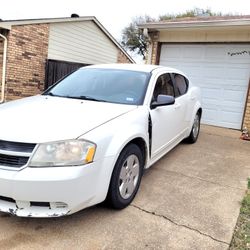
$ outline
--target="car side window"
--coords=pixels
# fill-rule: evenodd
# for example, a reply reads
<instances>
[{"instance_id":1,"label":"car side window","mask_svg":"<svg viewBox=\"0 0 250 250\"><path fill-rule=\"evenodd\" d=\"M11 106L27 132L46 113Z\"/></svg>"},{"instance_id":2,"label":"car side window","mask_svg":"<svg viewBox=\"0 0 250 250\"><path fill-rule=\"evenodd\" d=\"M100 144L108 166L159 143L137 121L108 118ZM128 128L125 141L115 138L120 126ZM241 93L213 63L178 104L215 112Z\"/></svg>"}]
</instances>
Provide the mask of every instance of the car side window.
<instances>
[{"instance_id":1,"label":"car side window","mask_svg":"<svg viewBox=\"0 0 250 250\"><path fill-rule=\"evenodd\" d=\"M173 74L174 79L175 83L176 91L176 97L183 95L187 92L188 88L188 80L183 76L179 74Z\"/></svg>"},{"instance_id":2,"label":"car side window","mask_svg":"<svg viewBox=\"0 0 250 250\"><path fill-rule=\"evenodd\" d=\"M172 81L170 74L166 73L158 77L157 82L156 80L155 88L153 94L153 101L155 101L157 100L157 96L161 94L162 95L167 95L174 96L174 89Z\"/></svg>"}]
</instances>

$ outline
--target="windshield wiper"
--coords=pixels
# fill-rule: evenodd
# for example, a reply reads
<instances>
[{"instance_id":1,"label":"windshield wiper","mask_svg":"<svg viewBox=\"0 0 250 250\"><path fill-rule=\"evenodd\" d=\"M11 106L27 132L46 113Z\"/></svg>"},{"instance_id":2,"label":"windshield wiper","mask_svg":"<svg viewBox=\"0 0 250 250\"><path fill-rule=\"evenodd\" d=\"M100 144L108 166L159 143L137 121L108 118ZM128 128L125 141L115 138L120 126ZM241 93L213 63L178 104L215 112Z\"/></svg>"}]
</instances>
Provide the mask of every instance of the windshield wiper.
<instances>
[{"instance_id":1,"label":"windshield wiper","mask_svg":"<svg viewBox=\"0 0 250 250\"><path fill-rule=\"evenodd\" d=\"M79 99L84 100L94 101L101 102L108 102L105 100L99 99L93 98L95 97L88 96L82 95L84 96L64 96L67 98Z\"/></svg>"},{"instance_id":2,"label":"windshield wiper","mask_svg":"<svg viewBox=\"0 0 250 250\"><path fill-rule=\"evenodd\" d=\"M107 102L106 100L98 99L95 98L90 96L84 96L86 95L80 96L75 96L65 95L67 96L53 94L52 92L49 92L43 95L46 95L58 97L69 98L74 99L87 100L92 101L103 102Z\"/></svg>"},{"instance_id":3,"label":"windshield wiper","mask_svg":"<svg viewBox=\"0 0 250 250\"><path fill-rule=\"evenodd\" d=\"M42 95L46 95L58 97L62 97L62 96L51 93L53 92L49 92Z\"/></svg>"}]
</instances>

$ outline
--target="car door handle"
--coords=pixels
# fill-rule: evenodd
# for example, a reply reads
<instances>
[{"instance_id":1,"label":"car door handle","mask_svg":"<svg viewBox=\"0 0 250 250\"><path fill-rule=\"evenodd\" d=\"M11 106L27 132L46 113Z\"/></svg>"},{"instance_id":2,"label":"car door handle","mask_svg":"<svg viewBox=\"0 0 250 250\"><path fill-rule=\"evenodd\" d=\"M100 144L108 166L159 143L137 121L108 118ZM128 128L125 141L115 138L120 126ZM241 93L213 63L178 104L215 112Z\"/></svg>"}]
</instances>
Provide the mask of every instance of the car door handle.
<instances>
[{"instance_id":1,"label":"car door handle","mask_svg":"<svg viewBox=\"0 0 250 250\"><path fill-rule=\"evenodd\" d=\"M178 104L175 104L174 108L177 109L178 109L182 106L181 105L177 103Z\"/></svg>"}]
</instances>

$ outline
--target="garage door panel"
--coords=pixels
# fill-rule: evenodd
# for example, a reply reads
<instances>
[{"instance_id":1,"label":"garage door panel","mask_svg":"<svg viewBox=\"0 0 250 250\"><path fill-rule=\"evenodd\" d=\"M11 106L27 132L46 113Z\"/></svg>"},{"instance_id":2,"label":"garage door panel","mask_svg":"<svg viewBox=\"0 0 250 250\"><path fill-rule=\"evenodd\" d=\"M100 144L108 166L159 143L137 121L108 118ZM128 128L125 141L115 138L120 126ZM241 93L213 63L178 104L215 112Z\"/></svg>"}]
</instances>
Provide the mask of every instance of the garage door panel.
<instances>
[{"instance_id":1,"label":"garage door panel","mask_svg":"<svg viewBox=\"0 0 250 250\"><path fill-rule=\"evenodd\" d=\"M193 83L201 88L202 101L203 105L203 115L202 122L207 124L239 129L240 129L243 115L246 96L250 74L250 45L246 44L203 44L195 45L190 44L168 45L162 45L160 60L160 64L167 66L174 67L179 69L186 73L189 78Z\"/></svg>"},{"instance_id":2,"label":"garage door panel","mask_svg":"<svg viewBox=\"0 0 250 250\"><path fill-rule=\"evenodd\" d=\"M247 79L235 79L237 80L229 79L222 79L224 80L220 82L220 84L228 86L227 87L227 89L231 89L244 91L244 93L247 89L247 83L246 85Z\"/></svg>"},{"instance_id":3,"label":"garage door panel","mask_svg":"<svg viewBox=\"0 0 250 250\"><path fill-rule=\"evenodd\" d=\"M209 63L205 65L204 66L201 70L200 72L203 76L207 78L207 77L213 79L223 79L224 77L224 73L223 75L224 69L225 68L218 64L211 64L213 63L209 64Z\"/></svg>"},{"instance_id":4,"label":"garage door panel","mask_svg":"<svg viewBox=\"0 0 250 250\"><path fill-rule=\"evenodd\" d=\"M237 128L238 121L241 117L241 114L236 112L237 113L231 112L224 112L226 111L222 112L221 120L221 124L223 124L223 127L228 127Z\"/></svg>"},{"instance_id":5,"label":"garage door panel","mask_svg":"<svg viewBox=\"0 0 250 250\"><path fill-rule=\"evenodd\" d=\"M211 125L215 125L215 122L217 126L228 127L237 129L238 125L238 121L241 116L241 114L240 113L236 113L228 112L212 109L205 109L203 110L204 114L202 121L203 123Z\"/></svg>"},{"instance_id":6,"label":"garage door panel","mask_svg":"<svg viewBox=\"0 0 250 250\"><path fill-rule=\"evenodd\" d=\"M184 63L184 62L181 64L175 63L176 66L177 64L181 69L182 71L187 72L188 72L189 76L193 76L195 77L199 76L200 69L197 65L188 63ZM172 66L170 67L174 67L174 65Z\"/></svg>"},{"instance_id":7,"label":"garage door panel","mask_svg":"<svg viewBox=\"0 0 250 250\"><path fill-rule=\"evenodd\" d=\"M182 59L194 59L196 60L202 57L203 55L203 51L201 47L196 47L195 50L189 49L187 49L183 50Z\"/></svg>"},{"instance_id":8,"label":"garage door panel","mask_svg":"<svg viewBox=\"0 0 250 250\"><path fill-rule=\"evenodd\" d=\"M229 107L225 107L222 105L217 105L221 108L221 112L231 112L235 114L236 114L236 113L240 115L243 113L239 111L240 105L239 105L236 103L229 103L233 105ZM224 105L226 104L224 103L223 103Z\"/></svg>"},{"instance_id":9,"label":"garage door panel","mask_svg":"<svg viewBox=\"0 0 250 250\"><path fill-rule=\"evenodd\" d=\"M232 56L227 56L227 57L226 61L232 64L243 64L241 63L248 64L249 62L249 55L247 56L240 56L236 57L238 56L230 57Z\"/></svg>"},{"instance_id":10,"label":"garage door panel","mask_svg":"<svg viewBox=\"0 0 250 250\"><path fill-rule=\"evenodd\" d=\"M181 63L175 60L173 62L170 58L169 61L162 60L161 63L161 65L166 65L167 63L168 67L176 67L181 65Z\"/></svg>"},{"instance_id":11,"label":"garage door panel","mask_svg":"<svg viewBox=\"0 0 250 250\"><path fill-rule=\"evenodd\" d=\"M249 68L244 67L240 68L232 67L227 67L226 72L225 71L227 79L238 80L245 80L249 78L249 71L248 73Z\"/></svg>"},{"instance_id":12,"label":"garage door panel","mask_svg":"<svg viewBox=\"0 0 250 250\"><path fill-rule=\"evenodd\" d=\"M204 108L203 111L203 115L201 121L203 123L213 125L211 124L215 124L213 123L218 119L219 115L218 113L220 113L215 109L208 109Z\"/></svg>"},{"instance_id":13,"label":"garage door panel","mask_svg":"<svg viewBox=\"0 0 250 250\"><path fill-rule=\"evenodd\" d=\"M227 61L238 63L238 62L243 63L249 63L250 59L249 57L250 55L250 45L236 45L238 46L229 47L228 46L226 51L225 51L227 55Z\"/></svg>"},{"instance_id":14,"label":"garage door panel","mask_svg":"<svg viewBox=\"0 0 250 250\"><path fill-rule=\"evenodd\" d=\"M224 50L223 51L221 46L211 46L213 47L208 46L205 51L205 53L204 57L209 61L209 60L217 62L220 61L220 62L225 60L225 58L227 55Z\"/></svg>"},{"instance_id":15,"label":"garage door panel","mask_svg":"<svg viewBox=\"0 0 250 250\"><path fill-rule=\"evenodd\" d=\"M243 103L244 105L245 93L244 91L236 90L224 90L223 99L224 101L228 101L228 102L224 102L224 105L232 105L234 103L239 104L239 107L242 106ZM231 103L228 103L229 101Z\"/></svg>"},{"instance_id":16,"label":"garage door panel","mask_svg":"<svg viewBox=\"0 0 250 250\"><path fill-rule=\"evenodd\" d=\"M162 57L168 57L168 59L175 58L173 59L180 58L181 58L181 53L180 48L176 46L177 47L172 46L171 48L166 47L161 53Z\"/></svg>"},{"instance_id":17,"label":"garage door panel","mask_svg":"<svg viewBox=\"0 0 250 250\"><path fill-rule=\"evenodd\" d=\"M210 99L214 101L215 100L220 100L221 98L221 90L218 88L203 88L202 94L202 98L205 100L210 100Z\"/></svg>"}]
</instances>

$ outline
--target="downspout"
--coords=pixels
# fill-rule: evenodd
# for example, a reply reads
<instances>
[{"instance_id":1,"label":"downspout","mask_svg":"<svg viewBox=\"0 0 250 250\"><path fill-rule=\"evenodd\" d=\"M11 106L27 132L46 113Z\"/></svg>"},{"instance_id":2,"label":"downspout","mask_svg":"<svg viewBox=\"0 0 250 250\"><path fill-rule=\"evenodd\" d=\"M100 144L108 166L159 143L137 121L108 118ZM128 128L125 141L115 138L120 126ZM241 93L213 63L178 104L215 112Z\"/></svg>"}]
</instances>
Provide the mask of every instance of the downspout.
<instances>
[{"instance_id":1,"label":"downspout","mask_svg":"<svg viewBox=\"0 0 250 250\"><path fill-rule=\"evenodd\" d=\"M4 46L3 57L2 74L2 78L1 95L0 104L4 102L5 96L5 86L6 80L5 82L6 73L7 53L7 39L4 35L0 34L0 37L4 39Z\"/></svg>"}]
</instances>

